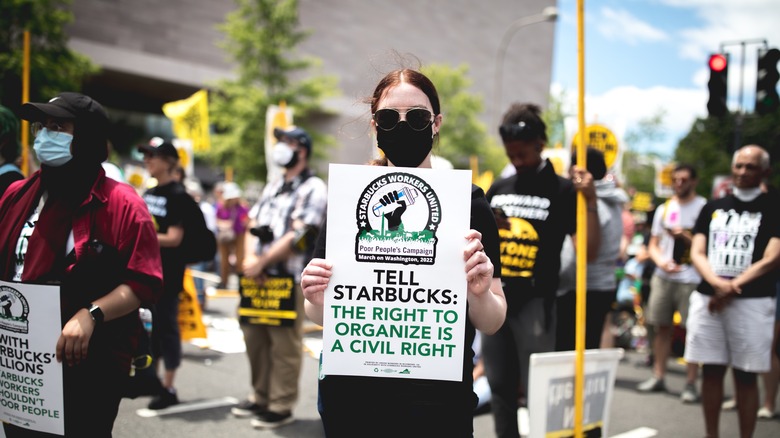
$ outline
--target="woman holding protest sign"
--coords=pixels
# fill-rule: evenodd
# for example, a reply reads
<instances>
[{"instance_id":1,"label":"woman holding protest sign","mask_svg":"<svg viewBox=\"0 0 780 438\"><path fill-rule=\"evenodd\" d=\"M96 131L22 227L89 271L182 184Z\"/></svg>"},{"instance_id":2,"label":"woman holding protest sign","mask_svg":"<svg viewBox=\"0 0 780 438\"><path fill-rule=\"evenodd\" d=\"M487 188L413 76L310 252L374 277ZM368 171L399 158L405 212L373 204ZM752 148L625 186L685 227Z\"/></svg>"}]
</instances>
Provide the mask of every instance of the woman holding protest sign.
<instances>
[{"instance_id":1,"label":"woman holding protest sign","mask_svg":"<svg viewBox=\"0 0 780 438\"><path fill-rule=\"evenodd\" d=\"M494 217L480 188L472 185L471 208L471 229L466 233L463 252L468 290L466 331L463 341L463 373L461 381L453 381L328 375L319 381L320 412L327 436L345 437L356 436L422 436L472 437L473 432L472 415L478 399L472 389L473 352L470 347L475 337L475 329L490 334L499 329L504 321L506 304L499 276L498 233ZM371 126L376 132L378 145L385 157L370 164L382 166L430 168L432 146L442 124L439 99L435 87L425 75L413 69L400 69L387 74L378 84L369 100L372 115ZM315 322L323 324L324 294L333 271L339 268L325 259L325 230L319 236L313 259L303 271L301 284L306 302L306 314ZM394 226L392 217L388 217L390 230Z\"/></svg>"}]
</instances>

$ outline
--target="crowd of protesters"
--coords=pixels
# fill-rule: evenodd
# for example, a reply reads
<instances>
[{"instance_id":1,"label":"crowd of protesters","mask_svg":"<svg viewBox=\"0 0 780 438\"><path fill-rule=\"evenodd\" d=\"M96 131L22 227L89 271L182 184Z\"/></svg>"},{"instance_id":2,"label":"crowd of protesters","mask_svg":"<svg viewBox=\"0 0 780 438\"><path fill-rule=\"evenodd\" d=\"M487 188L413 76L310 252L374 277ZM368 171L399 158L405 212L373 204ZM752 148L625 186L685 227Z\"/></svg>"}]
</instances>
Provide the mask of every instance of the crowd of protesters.
<instances>
[{"instance_id":1,"label":"crowd of protesters","mask_svg":"<svg viewBox=\"0 0 780 438\"><path fill-rule=\"evenodd\" d=\"M653 375L636 387L639 392L663 392L675 325L683 330L687 380L680 394L684 403L702 403L706 435L717 436L726 369L732 368L741 436L752 436L757 418L774 418L780 368L778 350L779 316L780 217L776 190L768 185L770 155L759 145L746 145L732 154L730 194L709 201L696 194L697 173L693 165L679 164L672 174L673 195L634 228L628 197L598 149L587 149L587 167L580 167L574 154L568 174L560 176L543 154L548 138L539 105L515 102L506 112L498 129L511 169L484 192L474 185L471 200L471 229L464 245L469 308L464 346L481 345L478 361L467 347L462 380L448 383L372 377L320 376L319 387L318 407L327 436L352 436L392 417L399 423L374 436L399 434L404 420L416 419L420 434L448 427L448 436L470 436L478 399L471 388L477 375L486 377L496 437L519 437L517 409L527 405L529 360L532 353L573 350L575 293L569 279L576 249L577 196L581 193L586 205L588 311L585 329L588 350L614 346L614 310L627 301L628 311L643 314ZM18 117L0 106L0 260L2 280L61 285L62 332L56 346L56 359L64 364L65 436L109 436L143 332L138 308L152 309L151 356L155 383L148 409L165 409L180 403L173 383L183 355L178 322L179 298L188 264L184 250L187 203L194 197L217 243L217 256L191 267L218 272L217 288L262 288L267 282L289 279L294 317L273 325L251 316L260 310L242 300L238 311L250 366L249 397L231 409L234 416L250 418L254 428L271 429L291 423L298 398L304 317L322 325L324 296L334 265L325 258L327 187L310 165L313 144L311 134L297 126L273 131L278 143L269 159L283 170L279 178L268 182L256 203L247 202L241 186L229 180L218 183L209 197L198 183L182 173L177 149L170 141L156 139L138 146L152 184L137 192L107 165L109 116L98 102L80 93L62 93L48 102L23 104L18 116L34 124L34 149L40 168L26 179L19 167ZM446 129L435 85L418 70L402 69L387 74L370 98L371 128L382 156L370 165L429 169L440 129ZM36 436L22 427L4 424L6 436ZM533 249L520 259L508 250L518 244ZM197 283L199 304L207 304L203 279ZM759 398L758 376L763 376L764 398ZM101 287L84 287L88 277Z\"/></svg>"}]
</instances>

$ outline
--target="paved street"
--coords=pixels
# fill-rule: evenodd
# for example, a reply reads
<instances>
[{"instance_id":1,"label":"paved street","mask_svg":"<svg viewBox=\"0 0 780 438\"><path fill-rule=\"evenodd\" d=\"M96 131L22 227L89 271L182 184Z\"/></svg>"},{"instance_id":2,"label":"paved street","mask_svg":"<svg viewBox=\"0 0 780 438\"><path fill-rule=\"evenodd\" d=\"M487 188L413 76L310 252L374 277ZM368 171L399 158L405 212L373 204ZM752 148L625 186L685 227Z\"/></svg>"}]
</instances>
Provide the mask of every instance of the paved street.
<instances>
[{"instance_id":1,"label":"paved street","mask_svg":"<svg viewBox=\"0 0 780 438\"><path fill-rule=\"evenodd\" d=\"M294 413L297 421L290 425L271 431L254 430L247 419L238 419L230 416L230 405L246 396L249 385L249 367L244 353L239 351L243 342L234 317L237 301L235 297L213 298L209 303L204 319L209 322L210 348L200 348L189 343L184 346L185 358L176 381L182 404L163 415L146 418L138 415L149 401L148 397L123 401L114 429L114 438L156 437L185 438L212 437L307 437L316 438L324 436L316 409L316 380L318 363L312 354L307 354L301 379L301 399ZM642 356L634 352L627 352L626 359L620 364L610 413L609 436L623 438L664 437L700 437L704 435L701 405L682 405L677 398L684 385L684 366L671 363L667 384L670 392L646 395L638 394L633 387L650 375L650 369L638 368L633 364ZM492 416L488 413L475 416L475 438L494 438ZM737 412L723 412L721 420L721 437L738 437ZM775 438L780 436L780 420L759 421L755 438ZM305 342L313 349L317 349L320 333L315 325L310 325ZM734 394L729 383L727 395ZM367 431L365 436L370 438L371 432Z\"/></svg>"}]
</instances>

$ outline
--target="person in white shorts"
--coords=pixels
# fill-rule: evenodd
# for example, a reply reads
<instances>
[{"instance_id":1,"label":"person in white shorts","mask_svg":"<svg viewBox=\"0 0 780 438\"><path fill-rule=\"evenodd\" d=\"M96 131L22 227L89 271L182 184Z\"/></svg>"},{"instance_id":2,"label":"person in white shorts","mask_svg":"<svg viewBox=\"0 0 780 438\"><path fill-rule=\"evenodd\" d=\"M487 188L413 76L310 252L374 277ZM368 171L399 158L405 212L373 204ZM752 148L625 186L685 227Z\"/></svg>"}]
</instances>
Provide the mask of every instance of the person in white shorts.
<instances>
[{"instance_id":1,"label":"person in white shorts","mask_svg":"<svg viewBox=\"0 0 780 438\"><path fill-rule=\"evenodd\" d=\"M718 437L720 408L723 399L724 377L728 367L732 367L737 404L740 432L741 437L750 437L754 432L759 401L758 395L757 374L770 370L772 331L774 323L776 282L780 260L780 212L777 208L778 196L761 191L761 181L770 173L769 155L761 146L747 145L734 152L732 163L733 194L707 203L703 208L695 225L690 258L703 279L691 297L690 301L685 352L685 360L703 364L701 394L707 437Z\"/></svg>"}]
</instances>

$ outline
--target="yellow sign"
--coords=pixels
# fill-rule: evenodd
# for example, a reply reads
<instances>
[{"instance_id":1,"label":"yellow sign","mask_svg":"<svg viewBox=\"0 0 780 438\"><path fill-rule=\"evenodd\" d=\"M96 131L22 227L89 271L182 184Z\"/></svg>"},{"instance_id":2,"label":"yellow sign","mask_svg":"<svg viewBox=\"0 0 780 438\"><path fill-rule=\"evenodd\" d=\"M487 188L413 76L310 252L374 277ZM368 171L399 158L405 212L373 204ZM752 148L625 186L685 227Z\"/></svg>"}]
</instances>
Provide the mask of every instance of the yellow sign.
<instances>
[{"instance_id":1,"label":"yellow sign","mask_svg":"<svg viewBox=\"0 0 780 438\"><path fill-rule=\"evenodd\" d=\"M676 166L673 162L663 167L661 172L659 174L659 181L662 185L667 186L672 186L672 179L674 170Z\"/></svg>"},{"instance_id":2,"label":"yellow sign","mask_svg":"<svg viewBox=\"0 0 780 438\"><path fill-rule=\"evenodd\" d=\"M664 164L659 160L656 164L655 195L660 198L669 198L674 195L672 184L672 178L676 163L673 162Z\"/></svg>"},{"instance_id":3,"label":"yellow sign","mask_svg":"<svg viewBox=\"0 0 780 438\"><path fill-rule=\"evenodd\" d=\"M202 313L197 298L197 294L193 279L188 267L185 271L184 282L183 281L184 290L180 293L179 312L178 320L182 341L186 341L197 338L207 338L206 328L202 320Z\"/></svg>"},{"instance_id":4,"label":"yellow sign","mask_svg":"<svg viewBox=\"0 0 780 438\"><path fill-rule=\"evenodd\" d=\"M643 192L636 192L632 200L632 210L648 212L652 210L653 206L653 198L651 193Z\"/></svg>"},{"instance_id":5,"label":"yellow sign","mask_svg":"<svg viewBox=\"0 0 780 438\"><path fill-rule=\"evenodd\" d=\"M604 155L606 165L608 169L612 168L618 155L618 143L616 137L609 129L602 125L596 124L592 124L585 128L586 147L592 147L601 151ZM580 134L576 133L572 141L572 151L577 150L580 140Z\"/></svg>"},{"instance_id":6,"label":"yellow sign","mask_svg":"<svg viewBox=\"0 0 780 438\"><path fill-rule=\"evenodd\" d=\"M191 140L193 147L195 151L204 151L210 149L210 138L208 108L208 91L204 89L195 93L187 99L167 103L162 106L163 113L172 121L174 134L179 138Z\"/></svg>"}]
</instances>

